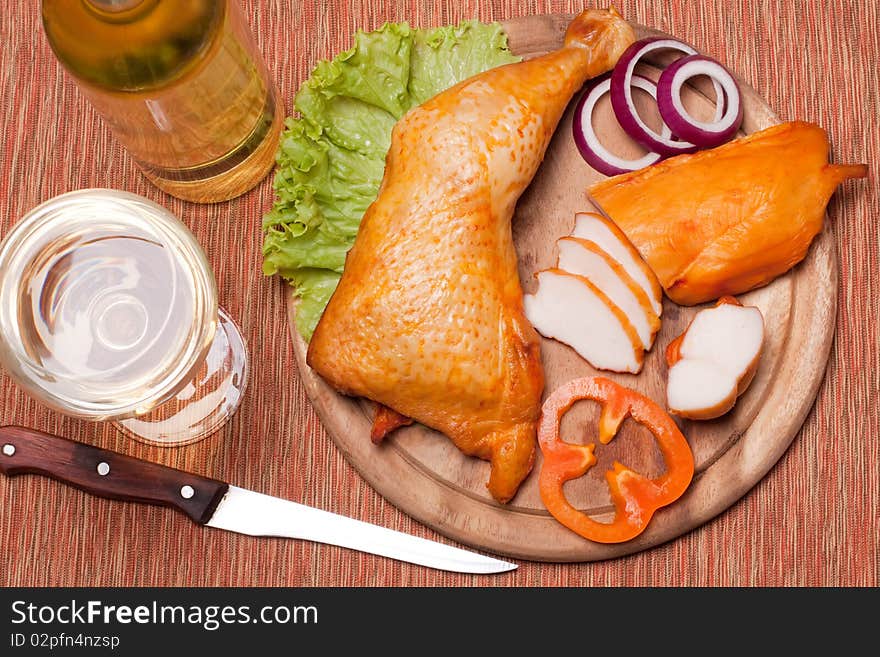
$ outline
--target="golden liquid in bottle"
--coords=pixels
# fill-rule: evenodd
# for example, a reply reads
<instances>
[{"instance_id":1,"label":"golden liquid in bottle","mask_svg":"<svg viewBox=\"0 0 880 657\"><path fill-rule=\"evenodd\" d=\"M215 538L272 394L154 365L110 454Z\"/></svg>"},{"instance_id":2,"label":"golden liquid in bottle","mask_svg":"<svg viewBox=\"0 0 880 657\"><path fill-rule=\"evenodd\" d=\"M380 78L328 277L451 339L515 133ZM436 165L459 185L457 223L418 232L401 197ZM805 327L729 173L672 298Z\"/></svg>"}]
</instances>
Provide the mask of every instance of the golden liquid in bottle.
<instances>
[{"instance_id":1,"label":"golden liquid in bottle","mask_svg":"<svg viewBox=\"0 0 880 657\"><path fill-rule=\"evenodd\" d=\"M197 202L214 202L233 198L253 188L272 169L284 116L279 96L235 1L219 0L42 0L43 27L54 52L67 71L75 77L79 87L147 177L161 189L177 197Z\"/></svg>"}]
</instances>

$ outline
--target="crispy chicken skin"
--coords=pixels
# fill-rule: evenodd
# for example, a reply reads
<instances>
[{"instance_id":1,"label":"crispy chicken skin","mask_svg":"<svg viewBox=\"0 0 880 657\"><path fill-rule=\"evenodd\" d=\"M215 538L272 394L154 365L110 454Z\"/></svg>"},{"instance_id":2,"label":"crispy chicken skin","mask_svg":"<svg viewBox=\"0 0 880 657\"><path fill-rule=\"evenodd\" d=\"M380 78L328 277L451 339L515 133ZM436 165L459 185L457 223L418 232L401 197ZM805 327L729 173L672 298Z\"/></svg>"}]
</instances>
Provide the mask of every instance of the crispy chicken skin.
<instances>
[{"instance_id":1,"label":"crispy chicken skin","mask_svg":"<svg viewBox=\"0 0 880 657\"><path fill-rule=\"evenodd\" d=\"M537 334L525 318L510 225L516 202L533 177L569 100L586 80L611 69L635 34L615 10L585 10L570 23L563 48L541 57L492 69L458 84L410 111L395 126L379 196L366 212L340 281L311 339L306 362L340 392L376 401L447 435L463 453L491 461L488 490L499 503L509 501L532 468L544 380Z\"/></svg>"}]
</instances>

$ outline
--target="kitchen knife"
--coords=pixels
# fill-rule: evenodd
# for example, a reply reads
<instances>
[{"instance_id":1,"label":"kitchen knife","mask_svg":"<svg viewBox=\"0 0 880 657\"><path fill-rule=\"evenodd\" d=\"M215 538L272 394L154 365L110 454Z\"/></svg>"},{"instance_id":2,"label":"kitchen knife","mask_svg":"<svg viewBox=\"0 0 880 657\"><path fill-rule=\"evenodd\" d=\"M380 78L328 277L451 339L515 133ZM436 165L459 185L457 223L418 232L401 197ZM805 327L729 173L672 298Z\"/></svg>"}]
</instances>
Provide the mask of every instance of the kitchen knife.
<instances>
[{"instance_id":1,"label":"kitchen knife","mask_svg":"<svg viewBox=\"0 0 880 657\"><path fill-rule=\"evenodd\" d=\"M14 426L0 427L0 471L9 476L28 473L46 475L101 497L174 507L198 524L250 535L295 538L340 546L442 570L482 574L497 573L516 569L516 565L464 550L293 502L237 487L223 482L31 429Z\"/></svg>"}]
</instances>

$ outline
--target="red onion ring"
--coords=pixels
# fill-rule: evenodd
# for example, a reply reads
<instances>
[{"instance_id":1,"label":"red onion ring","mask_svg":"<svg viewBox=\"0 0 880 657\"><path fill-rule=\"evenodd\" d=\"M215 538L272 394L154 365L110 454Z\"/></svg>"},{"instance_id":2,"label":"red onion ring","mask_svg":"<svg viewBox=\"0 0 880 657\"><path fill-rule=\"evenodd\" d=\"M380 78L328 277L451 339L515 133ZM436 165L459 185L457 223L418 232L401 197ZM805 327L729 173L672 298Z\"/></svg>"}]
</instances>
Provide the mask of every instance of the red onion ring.
<instances>
[{"instance_id":1,"label":"red onion ring","mask_svg":"<svg viewBox=\"0 0 880 657\"><path fill-rule=\"evenodd\" d=\"M581 155L588 164L599 172L607 176L612 176L646 167L660 160L662 155L653 151L636 160L626 160L611 153L599 141L592 124L592 115L598 100L611 90L611 78L607 74L593 80L581 96L576 106L572 126L574 141ZM632 85L647 92L656 100L657 96L657 87L653 81L639 75L633 75L630 81ZM666 138L671 137L671 131L665 123L660 133Z\"/></svg>"},{"instance_id":2,"label":"red onion ring","mask_svg":"<svg viewBox=\"0 0 880 657\"><path fill-rule=\"evenodd\" d=\"M735 135L742 121L743 111L739 87L731 73L722 65L714 59L701 55L689 55L676 61L663 71L657 83L658 108L664 121L676 135L702 147L715 147L727 141ZM681 97L681 89L685 81L699 75L705 75L723 87L726 99L726 107L722 116L709 123L697 120L690 115L684 107Z\"/></svg>"},{"instance_id":3,"label":"red onion ring","mask_svg":"<svg viewBox=\"0 0 880 657\"><path fill-rule=\"evenodd\" d=\"M676 141L671 138L655 132L642 120L634 106L631 89L635 66L644 55L655 50L670 49L685 53L686 56L698 54L692 47L677 40L663 37L650 37L631 44L620 58L613 70L611 78L611 93L612 105L619 123L630 136L646 148L663 156L670 156L697 151L700 145L686 141ZM720 119L723 111L724 98L721 87L713 78L712 80L716 95L716 120Z\"/></svg>"}]
</instances>

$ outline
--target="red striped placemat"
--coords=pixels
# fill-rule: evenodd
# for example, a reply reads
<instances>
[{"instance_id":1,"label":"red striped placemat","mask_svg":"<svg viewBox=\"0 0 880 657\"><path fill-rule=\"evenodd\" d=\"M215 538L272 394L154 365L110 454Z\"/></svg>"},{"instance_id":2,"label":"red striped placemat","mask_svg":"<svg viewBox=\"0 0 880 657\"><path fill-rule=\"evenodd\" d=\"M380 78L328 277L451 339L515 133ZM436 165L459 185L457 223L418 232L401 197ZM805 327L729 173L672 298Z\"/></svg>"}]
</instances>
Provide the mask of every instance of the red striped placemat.
<instances>
[{"instance_id":1,"label":"red striped placemat","mask_svg":"<svg viewBox=\"0 0 880 657\"><path fill-rule=\"evenodd\" d=\"M615 3L625 17L676 35L719 58L755 87L783 118L812 120L829 130L835 161L869 163L870 179L842 186L828 206L841 267L837 336L815 407L784 457L752 491L718 518L666 545L618 560L587 564L522 563L516 572L488 578L443 573L330 546L276 539L258 539L198 528L171 510L105 501L38 477L0 478L0 584L8 586L420 586L424 585L533 586L877 586L880 530L880 413L877 408L880 374L877 163L880 80L874 57L880 50L880 10L876 2L837 2L634 0ZM221 304L239 321L250 348L252 379L242 407L221 433L195 445L174 449L151 448L127 439L110 427L72 420L40 407L0 374L0 424L22 424L210 476L431 539L450 542L396 510L375 493L345 461L315 416L296 373L288 332L283 283L261 275L261 218L273 203L271 176L251 192L227 203L195 206L163 194L147 182L56 62L42 32L37 2L16 3L0 14L0 109L0 230L3 234L26 210L59 193L85 187L111 187L140 193L170 208L192 228L207 252L219 284ZM252 0L242 2L290 112L294 94L316 61L349 47L356 28L374 29L386 21L409 20L414 26L434 26L471 18L494 20L530 14L579 11L583 3L532 0L351 2Z\"/></svg>"}]
</instances>

